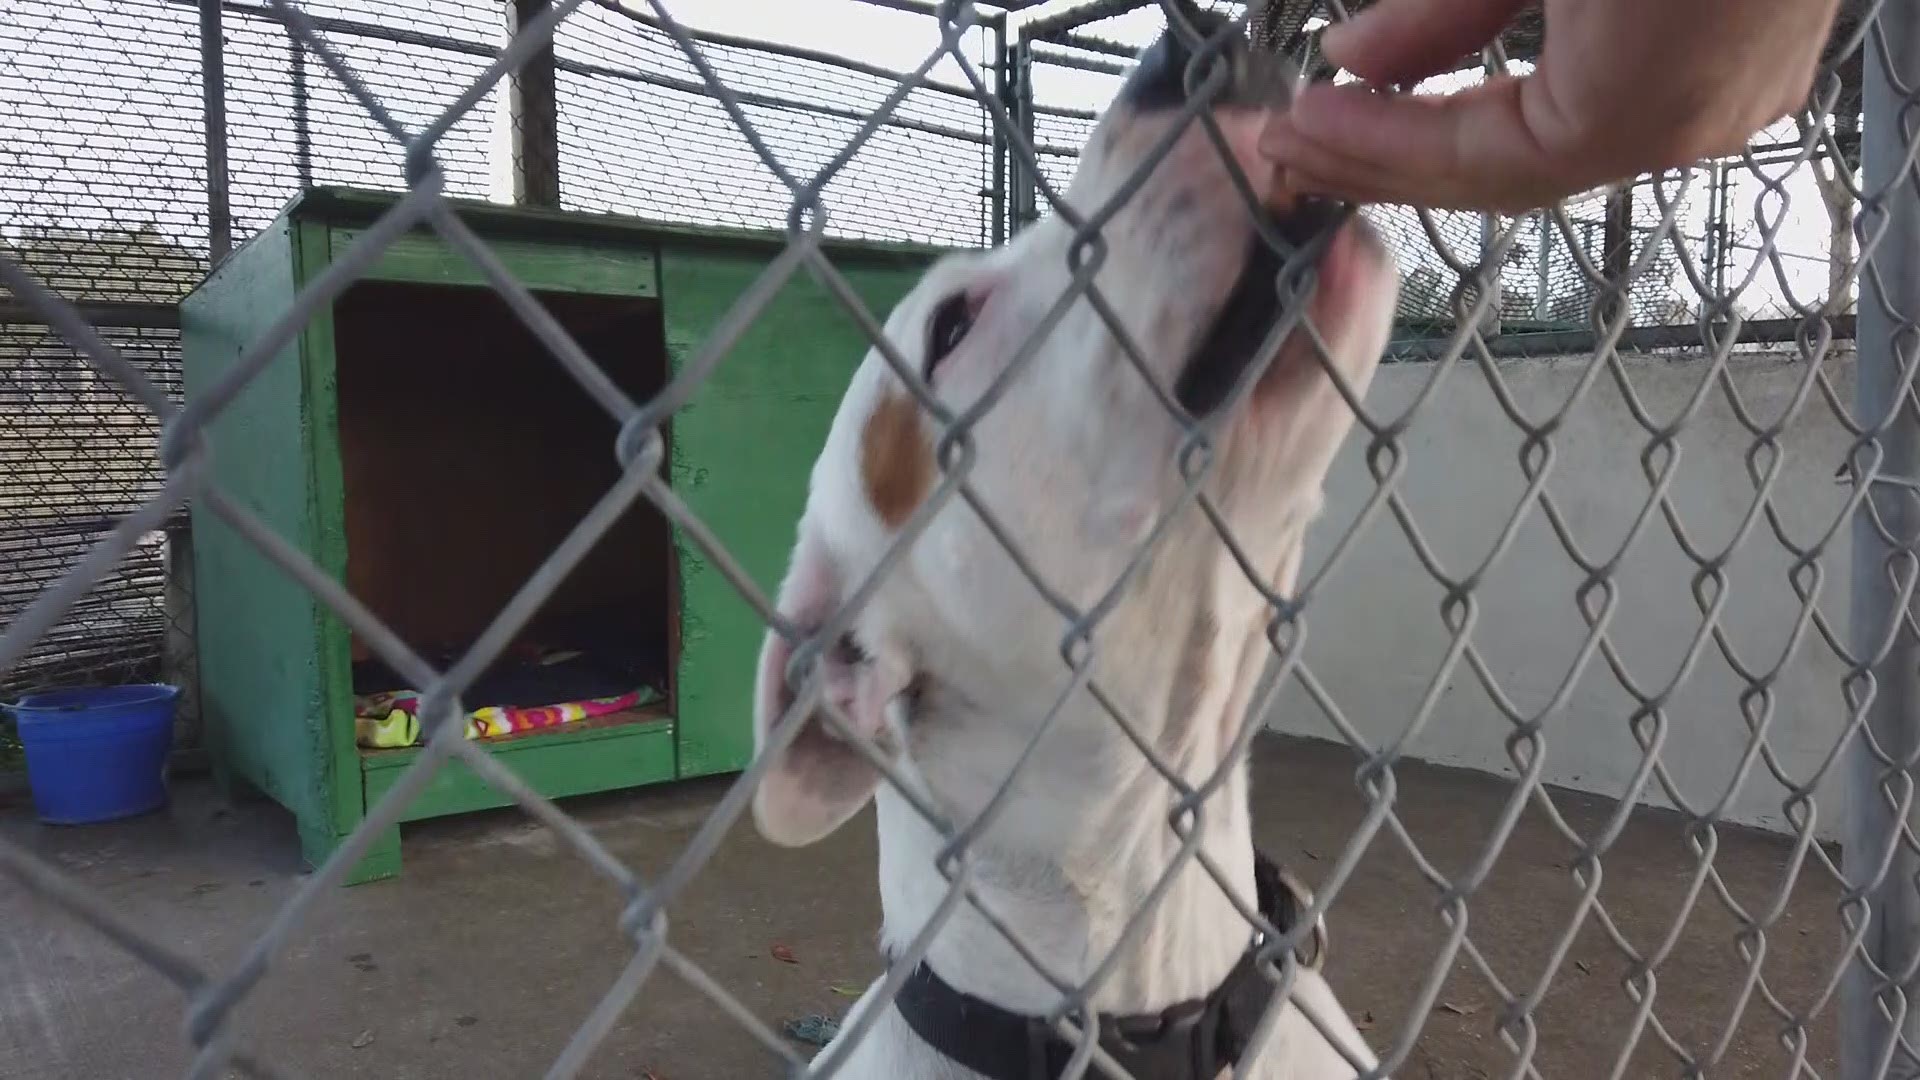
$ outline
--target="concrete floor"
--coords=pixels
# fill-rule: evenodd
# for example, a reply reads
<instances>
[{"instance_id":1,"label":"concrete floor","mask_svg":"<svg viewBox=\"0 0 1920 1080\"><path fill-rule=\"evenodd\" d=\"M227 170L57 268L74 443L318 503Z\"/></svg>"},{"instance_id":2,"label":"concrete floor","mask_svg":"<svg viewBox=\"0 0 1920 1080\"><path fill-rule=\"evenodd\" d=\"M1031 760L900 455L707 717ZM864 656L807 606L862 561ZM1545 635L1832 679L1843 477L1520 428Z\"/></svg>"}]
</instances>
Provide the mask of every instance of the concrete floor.
<instances>
[{"instance_id":1,"label":"concrete floor","mask_svg":"<svg viewBox=\"0 0 1920 1080\"><path fill-rule=\"evenodd\" d=\"M401 879L342 891L323 903L240 1014L245 1043L304 1076L407 1078L538 1077L615 976L624 958L614 890L518 813L506 811L409 827ZM818 848L796 853L767 846L742 824L672 910L672 940L759 1016L771 1022L846 1008L833 986L861 986L876 973L872 824L861 819ZM166 942L215 966L231 964L302 878L291 821L271 806L223 807L203 784L184 783L168 813L111 826L53 831L33 824L22 800L0 808L0 830L40 852ZM0 876L0 1076L20 1080L112 1080L177 1075L185 1064L182 998L167 982ZM1447 935L1434 901L1399 842L1382 832L1333 910L1330 978L1379 1051L1417 1037L1397 1075L1418 1080L1509 1076L1515 1059L1494 1031L1496 994L1464 959L1453 964L1433 1010L1419 1018L1408 1012ZM683 982L658 972L583 1074L623 1080L705 1080L776 1075L772 1058ZM1470 906L1469 935L1509 986L1536 981L1579 898L1566 865L1573 849L1530 810ZM1346 752L1271 739L1256 755L1256 817L1261 843L1312 882L1325 874L1363 812ZM1635 1016L1621 955L1589 919L1537 1012L1539 1074L1557 1078L1609 1076ZM1658 973L1655 1016L1683 1046L1705 1053L1723 1029L1741 983L1733 920L1709 883ZM1672 930L1694 863L1674 817L1637 813L1606 861L1602 899L1621 934L1646 949ZM1507 791L1501 783L1469 774L1407 766L1399 770L1401 814L1430 861L1455 874L1474 860ZM681 849L725 785L703 782L655 791L573 800L567 805L621 857L644 874L662 870ZM1833 883L1811 866L1766 942L1764 973L1772 990L1797 1006L1817 996L1831 972L1839 935ZM1735 900L1758 907L1778 888L1790 850L1777 839L1727 829L1720 832L1716 865ZM1714 1076L1790 1076L1792 1058L1778 1046L1780 1025L1756 995ZM1680 1064L1649 1029L1623 1076L1678 1076ZM1564 814L1586 834L1602 825L1606 803L1557 793ZM1810 1036L1809 1063L1831 1076L1834 1044L1831 1006ZM775 943L790 947L797 964L772 959Z\"/></svg>"}]
</instances>

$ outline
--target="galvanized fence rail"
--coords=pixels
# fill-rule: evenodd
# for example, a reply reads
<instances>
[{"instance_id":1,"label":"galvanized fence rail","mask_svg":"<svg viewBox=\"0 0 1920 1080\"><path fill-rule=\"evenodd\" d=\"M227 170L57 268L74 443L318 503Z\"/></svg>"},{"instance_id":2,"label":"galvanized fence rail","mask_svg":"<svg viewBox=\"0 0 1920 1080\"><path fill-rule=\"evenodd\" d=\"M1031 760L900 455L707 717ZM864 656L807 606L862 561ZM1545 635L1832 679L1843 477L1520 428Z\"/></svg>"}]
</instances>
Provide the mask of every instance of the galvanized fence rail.
<instances>
[{"instance_id":1,"label":"galvanized fence rail","mask_svg":"<svg viewBox=\"0 0 1920 1080\"><path fill-rule=\"evenodd\" d=\"M1678 1076L1721 1072L1733 1028L1748 1011L1768 1018L1804 1076L1808 1031L1839 1010L1846 1077L1912 1076L1920 1067L1919 1023L1906 1001L1920 973L1912 774L1920 753L1913 694L1920 633L1911 612L1919 497L1920 211L1912 124L1920 93L1920 19L1911 3L1884 2L1861 9L1837 42L1797 143L1739 162L1756 186L1751 244L1764 257L1720 279L1672 242L1700 172L1652 177L1640 187L1657 211L1623 259L1594 260L1579 244L1580 216L1561 206L1545 216L1588 290L1592 342L1574 391L1546 416L1515 409L1492 343L1500 268L1536 222L1495 221L1477 246L1461 251L1427 213L1417 217L1447 275L1452 324L1414 404L1395 415L1360 414L1356 430L1375 483L1360 519L1333 543L1336 563L1366 527L1398 528L1438 586L1452 647L1400 739L1370 742L1326 693L1294 648L1312 616L1341 601L1320 572L1271 602L1269 689L1297 681L1356 751L1368 814L1318 885L1317 911L1336 910L1368 845L1397 846L1422 868L1442 937L1413 1014L1424 1018L1448 968L1463 961L1499 993L1498 1029L1517 1076L1539 1075L1534 1012L1553 985L1574 934L1599 925L1631 966L1618 988L1637 1010L1612 1074L1650 1045ZM802 635L741 572L728 575L748 602L805 657L818 658L934 513L997 513L969 482L978 414L945 415L894 351L822 246L832 222L863 209L834 185L917 96L935 64L951 60L1012 161L1035 181L1038 204L1071 224L1083 253L1099 251L1101 213L1062 207L1044 153L962 42L983 16L969 3L943 3L925 60L862 110L831 153L796 161L720 61L725 45L690 34L658 0L644 14L775 183L788 243L666 387L644 402L621 397L445 200L473 182L462 134L510 74L593 18L630 17L581 0L559 0L533 14L502 49L473 54L470 77L423 103L374 48L291 0L269 0L241 17L291 65L298 56L315 94L355 103L359 131L407 181L405 196L256 340L215 388L184 405L122 336L95 326L84 287L12 249L0 258L0 286L148 414L158 429L156 487L114 513L117 524L0 629L0 674L13 670L190 498L218 517L338 615L396 670L424 689L432 735L420 756L347 841L294 893L233 966L216 970L172 947L16 843L0 838L0 868L43 899L97 930L182 989L194 1077L290 1075L293 1065L246 1038L234 1015L331 892L439 768L456 759L507 795L622 891L630 960L551 1065L549 1076L574 1076L663 965L795 1072L831 1076L876 1015L852 1024L810 1066L673 941L669 909L741 814L772 760L764 753L734 781L673 865L643 876L461 732L461 695L624 509L644 498L693 538L718 568L734 567L723 541L693 516L661 477L662 425L719 366L777 288L810 273L873 339L944 434L943 478L890 554L817 634ZM209 480L206 428L307 322L408 228L428 226L471 263L621 428L614 447L624 475L455 664L437 671L327 574ZM1601 870L1635 802L1656 787L1678 806L1694 859L1681 924L1696 904L1716 903L1734 917L1745 970L1725 1032L1703 1047L1663 1025L1654 987L1674 936L1646 943L1622 935L1600 893ZM1781 890L1762 904L1740 904L1714 862L1726 794L1703 800L1674 780L1661 756L1676 691L1709 653L1739 673L1748 736L1735 781L1768 772L1786 789L1795 836ZM1408 434L1441 382L1468 368L1485 377L1516 432L1527 489L1494 544L1469 565L1447 565L1398 488L1411 455ZM1450 875L1428 862L1395 802L1395 769L1430 718L1439 687L1456 675L1486 684L1507 723L1515 779L1477 860ZM1793 176L1823 160L1856 207L1845 271L1808 293L1783 284L1774 317L1792 322L1799 383L1784 413L1760 416L1746 407L1726 370L1745 339L1746 294L1765 273L1790 283L1774 245ZM1543 706L1508 699L1474 636L1484 592L1527 518L1545 520L1582 583L1576 595L1587 638ZM1467 914L1525 808L1542 811L1579 854L1567 868L1582 902L1554 940L1554 962L1527 984L1506 982L1469 933ZM1573 829L1540 779L1546 743L1568 689L1581 677L1612 679L1636 703L1628 723L1641 754L1614 816L1593 836ZM1604 379L1619 389L1637 425L1644 497L1620 540L1598 549L1573 533L1547 481L1567 456L1557 441L1567 417ZM1636 669L1611 631L1627 549L1655 529L1668 531L1692 562L1696 623L1684 656L1656 671ZM1657 416L1636 392L1620 346L1634 318L1626 284L1658 263L1669 250L1694 307L1701 378L1678 412ZM1706 542L1674 495L1679 437L1714 396L1725 396L1750 439L1739 529ZM1771 744L1776 680L1797 651L1829 649L1848 672L1833 694L1844 729L1815 774L1788 775ZM1783 428L1807 409L1825 409L1850 435L1845 504L1824 528L1806 536L1781 527ZM1825 874L1841 884L1847 937L1819 987L1773 986L1762 966L1769 933L1800 874ZM1798 610L1786 649L1760 656L1740 651L1727 633L1728 559L1747 544L1776 544L1791 555ZM949 886L936 916L893 961L886 984L892 993L956 909L977 906L968 852L983 823L944 820L888 756L834 717L834 724L949 842L938 867ZM1106 606L1064 607L1011 543L1008 550L1061 615L1062 659L1084 685ZM1060 992L1059 1029L1082 1040L1079 1075L1121 1075L1095 1046L1092 989L1044 973ZM1858 394L1848 401L1830 371L1840 309L1825 286L1858 287ZM1817 786L1844 770L1853 802L1843 859L1813 841ZM1849 542L1855 551L1850 630L1823 610L1822 559ZM1838 70L1857 57L1864 75L1862 171L1850 168ZM1313 244L1288 252L1278 286L1296 325L1313 286ZM1204 128L1224 79L1209 68L1219 38L1197 58L1198 88L1181 115ZM1185 491L1164 514L1204 513L1205 454L1181 455ZM1144 743L1140 750L1189 811L1204 807L1214 786L1191 785ZM1372 1034L1387 1071L1403 1071L1421 1025ZM1040 336L1072 305L1097 300L1090 263L1082 266ZM791 719L820 702L818 666L800 664ZM1188 845L1164 874L1219 874ZM1264 714L1251 709L1227 768L1235 767ZM1203 46L1178 4L1166 3L1167 23ZM314 168L346 136L314 134ZM1282 954L1267 974L1289 988L1295 961ZM980 911L1019 950L1018 932ZM1175 416L1198 446L1205 428Z\"/></svg>"}]
</instances>

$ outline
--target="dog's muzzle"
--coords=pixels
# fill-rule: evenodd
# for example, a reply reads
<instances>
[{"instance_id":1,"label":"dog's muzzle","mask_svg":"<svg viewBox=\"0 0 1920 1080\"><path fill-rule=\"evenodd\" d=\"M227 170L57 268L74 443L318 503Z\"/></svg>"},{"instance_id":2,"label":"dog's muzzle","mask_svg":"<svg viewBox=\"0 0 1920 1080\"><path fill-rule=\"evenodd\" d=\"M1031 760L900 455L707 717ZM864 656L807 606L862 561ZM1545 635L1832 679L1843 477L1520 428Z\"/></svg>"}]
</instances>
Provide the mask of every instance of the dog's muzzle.
<instances>
[{"instance_id":1,"label":"dog's muzzle","mask_svg":"<svg viewBox=\"0 0 1920 1080\"><path fill-rule=\"evenodd\" d=\"M1174 396L1192 417L1205 417L1220 406L1255 359L1282 315L1278 294L1281 273L1294 256L1312 257L1314 245L1340 226L1350 211L1344 205L1317 199L1295 199L1282 212L1266 206L1248 209L1261 217L1266 229L1255 228L1250 219L1245 257L1231 292L1179 374ZM1228 79L1212 99L1213 108L1285 109L1290 106L1299 73L1286 56L1254 49L1230 19L1216 12L1194 11L1188 18L1203 40L1197 46L1171 28L1146 49L1120 93L1117 103L1140 113L1181 109L1191 93L1209 86L1221 64L1227 68Z\"/></svg>"}]
</instances>

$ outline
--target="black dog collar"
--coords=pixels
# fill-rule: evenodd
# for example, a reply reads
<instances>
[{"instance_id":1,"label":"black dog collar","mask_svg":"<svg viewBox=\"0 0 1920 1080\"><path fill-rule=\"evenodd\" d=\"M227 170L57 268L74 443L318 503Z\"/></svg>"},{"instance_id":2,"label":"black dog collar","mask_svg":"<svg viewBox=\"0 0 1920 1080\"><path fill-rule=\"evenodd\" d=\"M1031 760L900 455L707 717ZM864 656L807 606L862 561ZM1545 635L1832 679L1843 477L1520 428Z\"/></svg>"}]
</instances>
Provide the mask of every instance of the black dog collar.
<instances>
[{"instance_id":1,"label":"black dog collar","mask_svg":"<svg viewBox=\"0 0 1920 1080\"><path fill-rule=\"evenodd\" d=\"M1101 1018L1101 1047L1136 1080L1212 1080L1240 1058L1270 1002L1275 987L1259 973L1257 942L1207 997L1179 1003L1157 1014ZM908 979L894 1001L904 1020L927 1044L951 1060L991 1080L1057 1080L1074 1054L1076 1044L1060 1037L1042 1017L1016 1014L952 988L923 961ZM1269 858L1255 851L1255 874L1258 911L1282 933L1298 923L1310 901ZM1306 963L1316 967L1324 955L1324 935L1316 929Z\"/></svg>"}]
</instances>

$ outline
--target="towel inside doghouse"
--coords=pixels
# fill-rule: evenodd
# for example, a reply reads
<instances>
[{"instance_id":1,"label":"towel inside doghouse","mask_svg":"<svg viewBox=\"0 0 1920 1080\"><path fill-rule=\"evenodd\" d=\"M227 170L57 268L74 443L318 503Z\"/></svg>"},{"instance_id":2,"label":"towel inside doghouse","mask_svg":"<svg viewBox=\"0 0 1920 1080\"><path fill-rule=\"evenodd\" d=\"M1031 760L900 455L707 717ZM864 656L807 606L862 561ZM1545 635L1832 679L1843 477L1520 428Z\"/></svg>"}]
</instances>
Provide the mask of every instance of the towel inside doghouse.
<instances>
[{"instance_id":1,"label":"towel inside doghouse","mask_svg":"<svg viewBox=\"0 0 1920 1080\"><path fill-rule=\"evenodd\" d=\"M657 651L607 647L607 642L588 639L568 648L520 642L463 692L465 702L485 702L465 716L465 737L476 740L549 728L639 708L663 700L664 664L650 661ZM356 738L359 745L373 749L412 746L422 740L421 695L378 658L354 666ZM462 652L445 648L426 658L444 671Z\"/></svg>"}]
</instances>

